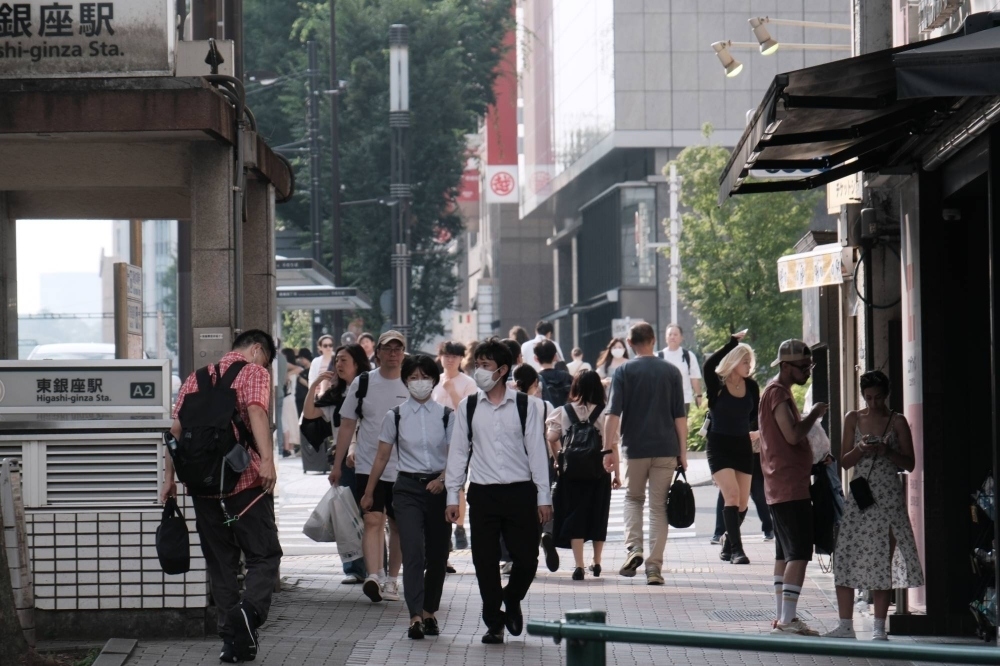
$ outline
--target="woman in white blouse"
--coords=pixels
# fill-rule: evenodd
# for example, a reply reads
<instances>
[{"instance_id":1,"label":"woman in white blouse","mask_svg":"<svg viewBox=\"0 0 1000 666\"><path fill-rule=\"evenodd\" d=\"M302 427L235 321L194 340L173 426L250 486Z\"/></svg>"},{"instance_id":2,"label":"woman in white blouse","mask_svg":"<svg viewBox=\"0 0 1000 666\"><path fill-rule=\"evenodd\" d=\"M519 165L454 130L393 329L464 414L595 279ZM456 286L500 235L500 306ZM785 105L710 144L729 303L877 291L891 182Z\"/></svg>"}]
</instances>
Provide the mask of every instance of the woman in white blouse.
<instances>
[{"instance_id":1,"label":"woman in white blouse","mask_svg":"<svg viewBox=\"0 0 1000 666\"><path fill-rule=\"evenodd\" d=\"M361 504L362 510L369 510L373 504L375 487L396 446L398 455L398 475L393 488L393 505L401 540L404 597L410 614L409 639L419 639L440 634L435 616L441 600L452 527L445 518L446 502L444 479L448 448L455 419L452 410L430 399L441 376L434 358L418 353L403 360L401 375L411 395L403 404L389 411L383 420L378 449Z\"/></svg>"},{"instance_id":2,"label":"woman in white blouse","mask_svg":"<svg viewBox=\"0 0 1000 666\"><path fill-rule=\"evenodd\" d=\"M593 560L589 569L594 577L600 576L603 547L606 540L612 489L622 486L617 475L613 478L598 465L599 472L592 478L571 480L560 476L553 499L555 517L553 532L556 548L572 548L575 561L573 580L584 580L584 541L593 542ZM566 405L553 411L546 421L546 436L553 455L558 461L566 437L575 421L582 423L591 422L598 435L604 431L604 390L599 375L592 371L583 371L574 378ZM573 409L576 419L572 418L568 411Z\"/></svg>"}]
</instances>

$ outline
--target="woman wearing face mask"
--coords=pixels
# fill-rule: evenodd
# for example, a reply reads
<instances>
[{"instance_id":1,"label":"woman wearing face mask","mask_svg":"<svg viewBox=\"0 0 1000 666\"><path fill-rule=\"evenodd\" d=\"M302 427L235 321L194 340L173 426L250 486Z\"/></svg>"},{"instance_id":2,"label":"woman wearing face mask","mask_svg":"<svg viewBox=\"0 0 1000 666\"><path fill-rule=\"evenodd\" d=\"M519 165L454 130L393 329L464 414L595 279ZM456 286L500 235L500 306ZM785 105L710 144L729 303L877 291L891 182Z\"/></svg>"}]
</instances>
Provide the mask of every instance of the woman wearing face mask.
<instances>
[{"instance_id":1,"label":"woman wearing face mask","mask_svg":"<svg viewBox=\"0 0 1000 666\"><path fill-rule=\"evenodd\" d=\"M453 411L430 399L440 377L440 371L431 356L416 354L403 360L401 375L411 395L403 404L389 411L382 422L378 450L361 503L363 511L372 508L375 487L389 460L394 446L398 448L398 475L393 488L393 504L401 541L404 597L410 614L409 638L418 639L439 634L439 626L435 617L441 599L452 527L445 518L446 500L444 481L448 447L455 418Z\"/></svg>"},{"instance_id":2,"label":"woman wearing face mask","mask_svg":"<svg viewBox=\"0 0 1000 666\"><path fill-rule=\"evenodd\" d=\"M606 391L609 388L614 371L629 359L628 348L623 338L612 338L608 345L599 358L597 364L597 372L601 379Z\"/></svg>"}]
</instances>

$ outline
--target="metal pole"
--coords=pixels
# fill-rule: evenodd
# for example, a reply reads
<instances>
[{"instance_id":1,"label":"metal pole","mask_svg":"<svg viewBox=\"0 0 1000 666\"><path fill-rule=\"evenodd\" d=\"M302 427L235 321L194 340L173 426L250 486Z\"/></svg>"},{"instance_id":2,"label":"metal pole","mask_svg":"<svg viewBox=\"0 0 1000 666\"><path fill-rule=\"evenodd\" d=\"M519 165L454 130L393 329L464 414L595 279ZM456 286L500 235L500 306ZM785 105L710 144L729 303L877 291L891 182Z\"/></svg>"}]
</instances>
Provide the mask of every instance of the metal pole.
<instances>
[{"instance_id":1,"label":"metal pole","mask_svg":"<svg viewBox=\"0 0 1000 666\"><path fill-rule=\"evenodd\" d=\"M680 187L680 180L677 174L676 164L671 163L669 175L670 209L670 258L671 256L669 279L671 323L676 323L678 319L678 282L680 274L680 257L679 253L680 221L678 210Z\"/></svg>"},{"instance_id":2,"label":"metal pole","mask_svg":"<svg viewBox=\"0 0 1000 666\"><path fill-rule=\"evenodd\" d=\"M407 245L407 224L410 194L409 175L406 146L410 124L408 90L408 29L406 25L395 24L390 27L390 115L389 122L392 135L390 195L398 201L393 208L392 232L393 254L391 262L393 268L395 305L393 319L394 327L405 335L409 336L409 298L410 256Z\"/></svg>"},{"instance_id":3,"label":"metal pole","mask_svg":"<svg viewBox=\"0 0 1000 666\"><path fill-rule=\"evenodd\" d=\"M330 76L331 102L331 233L332 256L331 268L336 286L343 286L341 270L342 258L341 218L340 209L339 134L339 109L340 89L337 63L336 0L329 0L330 8ZM334 337L337 345L344 330L342 310L336 310L334 314Z\"/></svg>"},{"instance_id":4,"label":"metal pole","mask_svg":"<svg viewBox=\"0 0 1000 666\"><path fill-rule=\"evenodd\" d=\"M312 241L312 256L317 262L321 261L320 202L320 156L319 133L319 111L318 64L317 45L313 39L307 42L308 56L308 121L310 172L310 214Z\"/></svg>"},{"instance_id":5,"label":"metal pole","mask_svg":"<svg viewBox=\"0 0 1000 666\"><path fill-rule=\"evenodd\" d=\"M993 505L995 512L999 499L997 482L1000 477L1000 448L997 443L1000 438L1000 373L998 369L999 362L997 347L1000 328L997 322L1000 306L1000 267L997 262L1000 257L1000 237L995 228L1000 216L1000 131L994 126L989 133L988 190L988 206L989 224L988 239L990 254L990 284L991 374L992 400L991 411L992 466L994 485ZM1000 522L994 514L993 529L993 539L996 544L1000 538ZM1000 567L994 566L994 590L1000 590ZM1000 605L999 603L994 620L996 626L1000 626ZM1000 631L995 638L995 644L1000 646Z\"/></svg>"},{"instance_id":6,"label":"metal pole","mask_svg":"<svg viewBox=\"0 0 1000 666\"><path fill-rule=\"evenodd\" d=\"M568 639L566 646L566 666L606 666L606 643L600 640ZM565 622L570 624L593 623L606 624L606 611L584 610L566 611Z\"/></svg>"}]
</instances>

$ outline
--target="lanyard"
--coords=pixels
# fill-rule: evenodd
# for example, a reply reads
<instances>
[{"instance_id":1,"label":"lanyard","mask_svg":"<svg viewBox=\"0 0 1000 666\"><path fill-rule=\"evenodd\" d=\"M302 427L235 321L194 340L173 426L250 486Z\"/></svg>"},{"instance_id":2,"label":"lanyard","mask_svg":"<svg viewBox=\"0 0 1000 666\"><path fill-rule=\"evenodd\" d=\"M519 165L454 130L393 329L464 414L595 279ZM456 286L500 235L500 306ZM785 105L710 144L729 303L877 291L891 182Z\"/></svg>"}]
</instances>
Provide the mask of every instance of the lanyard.
<instances>
[{"instance_id":1,"label":"lanyard","mask_svg":"<svg viewBox=\"0 0 1000 666\"><path fill-rule=\"evenodd\" d=\"M262 490L260 494L253 500L241 511L235 516L230 516L224 504L224 499L220 498L220 504L222 507L224 518L224 525L229 526L238 521L250 508L264 497L267 494Z\"/></svg>"}]
</instances>

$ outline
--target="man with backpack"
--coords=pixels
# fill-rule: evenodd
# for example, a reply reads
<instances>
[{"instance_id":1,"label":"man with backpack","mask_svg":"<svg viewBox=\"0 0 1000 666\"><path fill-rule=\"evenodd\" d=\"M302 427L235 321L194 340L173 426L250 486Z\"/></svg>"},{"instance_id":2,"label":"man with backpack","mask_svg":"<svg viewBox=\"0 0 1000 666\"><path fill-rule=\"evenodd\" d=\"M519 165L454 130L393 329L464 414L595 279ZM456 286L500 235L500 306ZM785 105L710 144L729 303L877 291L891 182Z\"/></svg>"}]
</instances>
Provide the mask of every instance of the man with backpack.
<instances>
[{"instance_id":1,"label":"man with backpack","mask_svg":"<svg viewBox=\"0 0 1000 666\"><path fill-rule=\"evenodd\" d=\"M165 438L170 455L166 457L161 502L176 496L175 470L192 499L200 542L218 615L218 631L224 642L219 660L230 663L255 660L258 649L258 629L266 621L282 555L275 521L273 492L277 481L268 413L272 384L268 371L277 352L271 335L261 330L249 330L241 333L218 363L192 373L181 387L174 409L172 430ZM242 602L238 576L241 553L247 565Z\"/></svg>"},{"instance_id":2,"label":"man with backpack","mask_svg":"<svg viewBox=\"0 0 1000 666\"><path fill-rule=\"evenodd\" d=\"M685 414L689 413L692 401L696 406L701 406L702 394L701 384L702 376L697 356L688 349L682 347L683 339L683 331L679 324L673 323L667 325L666 332L667 347L658 352L658 357L671 363L681 372L684 395Z\"/></svg>"},{"instance_id":3,"label":"man with backpack","mask_svg":"<svg viewBox=\"0 0 1000 666\"><path fill-rule=\"evenodd\" d=\"M538 567L539 526L552 518L552 507L548 478L548 460L539 403L505 385L513 360L510 349L500 340L492 338L480 344L475 351L476 370L473 376L480 391L463 399L458 406L445 475L447 498L446 516L450 522L457 522L459 512L459 493L468 477L470 483L467 493L472 541L472 556L483 605L483 618L488 630L481 642L488 644L503 644L505 627L515 637L523 632L523 618L520 603L526 595ZM499 567L501 534L511 555L512 568L507 588L502 587Z\"/></svg>"},{"instance_id":4,"label":"man with backpack","mask_svg":"<svg viewBox=\"0 0 1000 666\"><path fill-rule=\"evenodd\" d=\"M542 399L550 403L553 407L558 408L566 404L572 383L573 378L568 372L554 367L557 355L557 348L551 340L543 340L534 347L535 359L541 368L539 374L542 391Z\"/></svg>"},{"instance_id":5,"label":"man with backpack","mask_svg":"<svg viewBox=\"0 0 1000 666\"><path fill-rule=\"evenodd\" d=\"M341 408L341 425L338 431L334 460L329 478L331 485L339 484L343 463L356 430L354 495L360 506L378 449L382 422L387 413L407 400L409 392L400 375L407 341L399 331L390 330L380 335L374 352L380 364L377 369L358 375L349 387ZM361 590L373 603L385 600L399 601L398 576L403 562L393 504L393 487L397 474L398 453L394 450L373 491L373 502L370 510L363 512L364 530L362 545L367 575ZM384 566L385 531L387 518L389 526L388 576L383 576Z\"/></svg>"}]
</instances>

